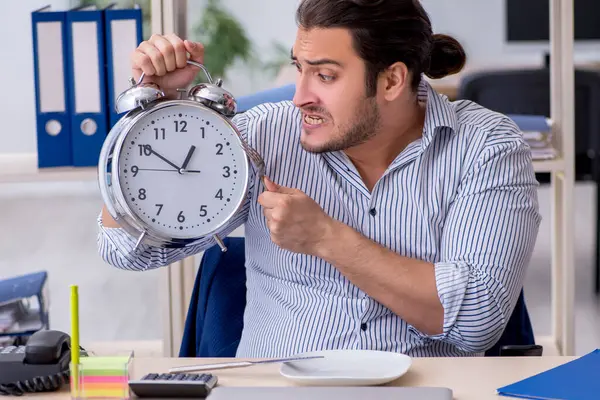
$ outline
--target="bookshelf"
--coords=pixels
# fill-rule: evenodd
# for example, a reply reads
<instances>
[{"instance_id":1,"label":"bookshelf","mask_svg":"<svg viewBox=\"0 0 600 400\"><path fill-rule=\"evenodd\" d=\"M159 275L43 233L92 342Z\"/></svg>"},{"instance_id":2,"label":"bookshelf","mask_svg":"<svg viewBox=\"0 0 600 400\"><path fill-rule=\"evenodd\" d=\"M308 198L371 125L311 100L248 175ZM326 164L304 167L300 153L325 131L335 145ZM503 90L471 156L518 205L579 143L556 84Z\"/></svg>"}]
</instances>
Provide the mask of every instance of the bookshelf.
<instances>
[{"instance_id":1,"label":"bookshelf","mask_svg":"<svg viewBox=\"0 0 600 400\"><path fill-rule=\"evenodd\" d=\"M551 256L552 294L551 316L552 320L552 330L549 336L536 336L536 341L544 346L544 355L574 356L574 248L573 201L574 179L574 72L573 49L574 38L573 21L573 0L550 0L550 47L552 56L550 60L551 78L551 118L554 124L553 140L559 155L553 159L534 162L535 171L550 173L551 179L551 220L552 252ZM193 286L199 258L189 258L165 268L161 291L165 306L163 314L165 328L163 349L165 356L176 356L181 339L187 306ZM152 0L152 33L165 33L170 32L185 33L185 23L187 7L187 1L165 0Z\"/></svg>"},{"instance_id":2,"label":"bookshelf","mask_svg":"<svg viewBox=\"0 0 600 400\"><path fill-rule=\"evenodd\" d=\"M542 173L548 173L559 172L563 171L565 165L565 161L560 157L549 160L542 160L533 162L535 172Z\"/></svg>"},{"instance_id":3,"label":"bookshelf","mask_svg":"<svg viewBox=\"0 0 600 400\"><path fill-rule=\"evenodd\" d=\"M13 173L4 173L0 172L0 183L14 183L37 182L79 181L93 181L98 179L97 171L98 171L97 167L65 167L45 168L39 169L33 165L30 172L24 171Z\"/></svg>"},{"instance_id":4,"label":"bookshelf","mask_svg":"<svg viewBox=\"0 0 600 400\"><path fill-rule=\"evenodd\" d=\"M551 172L551 196L552 210L551 214L552 238L551 270L552 274L552 331L550 337L540 338L547 346L554 345L557 353L566 356L573 356L575 352L574 337L575 316L574 311L574 225L573 198L575 173L574 160L574 66L573 56L574 36L574 10L574 0L550 0L550 45L551 57L550 61L551 81L551 118L554 123L555 134L553 136L561 159L550 162L555 167Z\"/></svg>"}]
</instances>

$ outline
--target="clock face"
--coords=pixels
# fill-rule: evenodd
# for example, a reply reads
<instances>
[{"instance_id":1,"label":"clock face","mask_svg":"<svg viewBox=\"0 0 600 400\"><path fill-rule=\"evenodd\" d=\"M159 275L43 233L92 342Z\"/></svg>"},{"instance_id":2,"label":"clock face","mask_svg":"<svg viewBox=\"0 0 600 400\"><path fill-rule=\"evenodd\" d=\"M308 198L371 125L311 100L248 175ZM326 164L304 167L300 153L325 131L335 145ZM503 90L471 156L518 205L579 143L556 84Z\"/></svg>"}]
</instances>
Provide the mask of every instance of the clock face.
<instances>
[{"instance_id":1,"label":"clock face","mask_svg":"<svg viewBox=\"0 0 600 400\"><path fill-rule=\"evenodd\" d=\"M248 171L247 158L232 127L218 114L195 105L170 105L148 113L131 128L122 145L118 159L119 181L124 198L131 211L154 230L168 237L181 239L200 237L215 231L236 211L246 195Z\"/></svg>"}]
</instances>

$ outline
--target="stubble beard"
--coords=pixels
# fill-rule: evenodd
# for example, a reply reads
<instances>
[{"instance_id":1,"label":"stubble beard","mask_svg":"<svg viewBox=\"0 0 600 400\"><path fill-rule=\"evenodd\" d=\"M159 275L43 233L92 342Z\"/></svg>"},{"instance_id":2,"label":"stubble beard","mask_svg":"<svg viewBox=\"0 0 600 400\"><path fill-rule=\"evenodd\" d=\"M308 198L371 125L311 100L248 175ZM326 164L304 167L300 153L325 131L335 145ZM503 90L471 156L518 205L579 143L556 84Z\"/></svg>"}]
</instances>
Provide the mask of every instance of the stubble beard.
<instances>
[{"instance_id":1,"label":"stubble beard","mask_svg":"<svg viewBox=\"0 0 600 400\"><path fill-rule=\"evenodd\" d=\"M355 117L353 120L336 129L334 137L328 142L319 146L312 147L301 140L302 147L307 151L313 153L335 152L348 149L364 143L376 135L380 124L380 111L374 98L367 98L361 102L354 113Z\"/></svg>"}]
</instances>

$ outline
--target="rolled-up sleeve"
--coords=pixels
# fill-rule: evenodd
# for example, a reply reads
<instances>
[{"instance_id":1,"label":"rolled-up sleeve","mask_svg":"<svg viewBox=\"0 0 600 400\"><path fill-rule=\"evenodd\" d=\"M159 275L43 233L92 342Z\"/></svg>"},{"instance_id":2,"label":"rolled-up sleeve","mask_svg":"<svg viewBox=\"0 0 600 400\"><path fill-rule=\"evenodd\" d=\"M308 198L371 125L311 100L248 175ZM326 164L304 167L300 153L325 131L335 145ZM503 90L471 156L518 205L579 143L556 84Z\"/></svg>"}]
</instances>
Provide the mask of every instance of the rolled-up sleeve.
<instances>
[{"instance_id":1,"label":"rolled-up sleeve","mask_svg":"<svg viewBox=\"0 0 600 400\"><path fill-rule=\"evenodd\" d=\"M533 167L530 149L512 121L506 120L488 136L476 161L468 170L462 180L459 191L450 208L442 236L440 261L435 264L435 276L439 297L444 309L443 333L435 336L419 335L426 340L444 340L467 352L482 352L492 347L500 337L510 317L521 290L526 269L532 254L541 220L537 196L537 183Z\"/></svg>"}]
</instances>

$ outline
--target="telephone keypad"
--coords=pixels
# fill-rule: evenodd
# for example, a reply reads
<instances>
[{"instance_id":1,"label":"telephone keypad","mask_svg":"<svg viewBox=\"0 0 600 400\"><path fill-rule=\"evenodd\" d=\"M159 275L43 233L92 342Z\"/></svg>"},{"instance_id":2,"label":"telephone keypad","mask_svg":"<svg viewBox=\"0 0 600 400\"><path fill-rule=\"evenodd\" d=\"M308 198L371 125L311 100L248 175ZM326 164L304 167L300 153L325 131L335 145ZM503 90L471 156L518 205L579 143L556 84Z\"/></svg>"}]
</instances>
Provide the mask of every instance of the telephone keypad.
<instances>
[{"instance_id":1,"label":"telephone keypad","mask_svg":"<svg viewBox=\"0 0 600 400\"><path fill-rule=\"evenodd\" d=\"M0 347L0 354L21 354L25 353L25 346L8 346L4 347Z\"/></svg>"}]
</instances>

